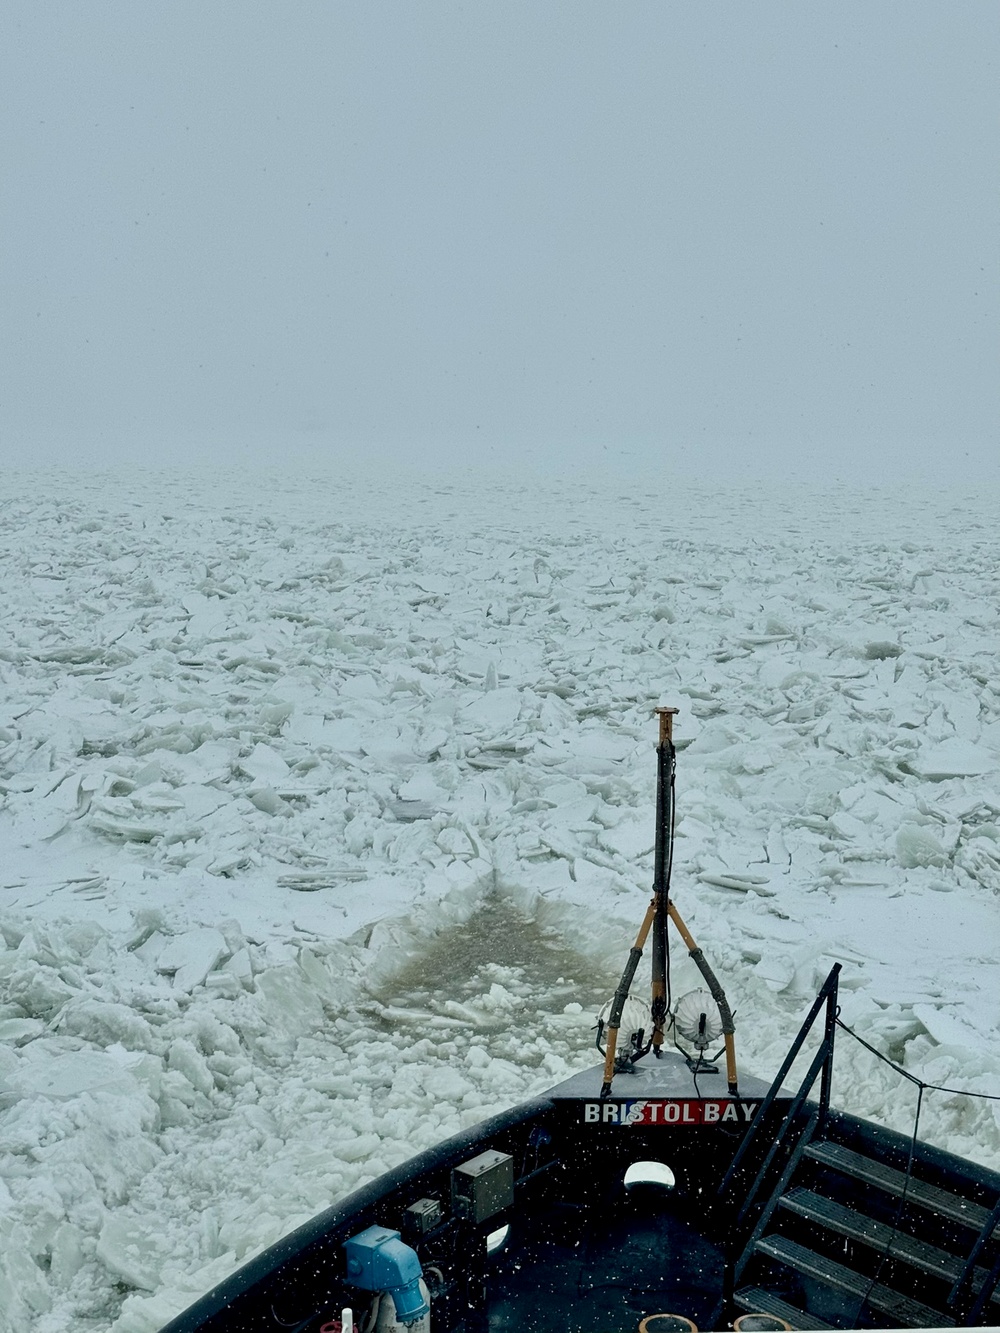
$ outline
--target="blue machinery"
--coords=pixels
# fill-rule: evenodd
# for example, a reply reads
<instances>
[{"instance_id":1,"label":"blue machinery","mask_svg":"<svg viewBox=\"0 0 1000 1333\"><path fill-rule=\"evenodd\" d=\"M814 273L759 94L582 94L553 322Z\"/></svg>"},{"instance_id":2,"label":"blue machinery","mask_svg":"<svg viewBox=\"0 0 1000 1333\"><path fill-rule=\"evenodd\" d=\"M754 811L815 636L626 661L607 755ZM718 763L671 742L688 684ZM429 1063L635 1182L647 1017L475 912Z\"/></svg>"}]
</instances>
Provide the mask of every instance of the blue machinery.
<instances>
[{"instance_id":1,"label":"blue machinery","mask_svg":"<svg viewBox=\"0 0 1000 1333\"><path fill-rule=\"evenodd\" d=\"M351 1285L370 1292L387 1292L392 1296L399 1322L410 1325L429 1313L429 1305L420 1289L422 1270L417 1253L402 1241L398 1231L373 1225L346 1241L343 1246L347 1259L347 1276Z\"/></svg>"}]
</instances>

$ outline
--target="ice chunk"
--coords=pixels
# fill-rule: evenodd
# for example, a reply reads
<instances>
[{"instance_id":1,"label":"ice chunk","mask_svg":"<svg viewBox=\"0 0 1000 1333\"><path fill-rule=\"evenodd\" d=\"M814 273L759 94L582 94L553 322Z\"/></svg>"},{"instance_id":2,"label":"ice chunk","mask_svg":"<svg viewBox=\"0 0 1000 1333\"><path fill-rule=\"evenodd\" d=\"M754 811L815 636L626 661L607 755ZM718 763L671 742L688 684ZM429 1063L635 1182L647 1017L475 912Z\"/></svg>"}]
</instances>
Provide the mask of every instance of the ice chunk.
<instances>
[{"instance_id":1,"label":"ice chunk","mask_svg":"<svg viewBox=\"0 0 1000 1333\"><path fill-rule=\"evenodd\" d=\"M229 802L231 798L224 792L202 784L192 783L183 785L176 790L176 795L183 803L185 813L191 820L201 820Z\"/></svg>"},{"instance_id":2,"label":"ice chunk","mask_svg":"<svg viewBox=\"0 0 1000 1333\"><path fill-rule=\"evenodd\" d=\"M864 822L853 814L842 811L831 816L829 822L833 831L846 839L856 839L864 837L868 830Z\"/></svg>"},{"instance_id":3,"label":"ice chunk","mask_svg":"<svg viewBox=\"0 0 1000 1333\"><path fill-rule=\"evenodd\" d=\"M257 743L249 756L242 758L238 761L238 767L256 783L266 785L271 782L279 783L289 775L289 765L275 749L263 743Z\"/></svg>"},{"instance_id":4,"label":"ice chunk","mask_svg":"<svg viewBox=\"0 0 1000 1333\"><path fill-rule=\"evenodd\" d=\"M329 866L322 870L293 872L278 876L276 881L278 886L293 889L300 892L313 892L337 886L347 882L364 880L367 876L366 870L358 867L343 867Z\"/></svg>"},{"instance_id":5,"label":"ice chunk","mask_svg":"<svg viewBox=\"0 0 1000 1333\"><path fill-rule=\"evenodd\" d=\"M81 1051L28 1062L23 1060L18 1069L8 1079L9 1085L14 1091L28 1097L36 1096L59 1100L65 1100L88 1092L105 1091L133 1096L140 1092L139 1085L129 1072L107 1054L95 1051Z\"/></svg>"},{"instance_id":6,"label":"ice chunk","mask_svg":"<svg viewBox=\"0 0 1000 1333\"><path fill-rule=\"evenodd\" d=\"M168 942L168 937L155 928L133 951L135 956L147 964L154 965L160 954Z\"/></svg>"},{"instance_id":7,"label":"ice chunk","mask_svg":"<svg viewBox=\"0 0 1000 1333\"><path fill-rule=\"evenodd\" d=\"M977 776L996 770L1000 765L1000 757L978 745L960 738L954 738L942 741L938 744L921 748L915 757L909 760L910 765L918 775L933 780L941 780L954 777Z\"/></svg>"},{"instance_id":8,"label":"ice chunk","mask_svg":"<svg viewBox=\"0 0 1000 1333\"><path fill-rule=\"evenodd\" d=\"M111 838L118 839L124 842L149 843L162 836L163 829L157 825L132 819L123 818L113 813L98 812L91 816L89 822L91 827Z\"/></svg>"},{"instance_id":9,"label":"ice chunk","mask_svg":"<svg viewBox=\"0 0 1000 1333\"><path fill-rule=\"evenodd\" d=\"M435 806L427 801L419 800L399 800L387 802L387 808L399 822L412 822L431 818L436 812Z\"/></svg>"},{"instance_id":10,"label":"ice chunk","mask_svg":"<svg viewBox=\"0 0 1000 1333\"><path fill-rule=\"evenodd\" d=\"M455 585L454 580L448 577L421 572L414 576L414 582L417 588L435 596L445 596L450 594L454 591Z\"/></svg>"},{"instance_id":11,"label":"ice chunk","mask_svg":"<svg viewBox=\"0 0 1000 1333\"><path fill-rule=\"evenodd\" d=\"M7 1222L0 1233L3 1244L0 1250L0 1322L0 1328L13 1333L36 1326L36 1316L51 1307L51 1295L43 1273L25 1245L24 1238Z\"/></svg>"},{"instance_id":12,"label":"ice chunk","mask_svg":"<svg viewBox=\"0 0 1000 1333\"><path fill-rule=\"evenodd\" d=\"M341 691L344 696L351 699L362 700L378 699L382 697L384 686L370 674L363 674L350 677L341 684Z\"/></svg>"},{"instance_id":13,"label":"ice chunk","mask_svg":"<svg viewBox=\"0 0 1000 1333\"><path fill-rule=\"evenodd\" d=\"M264 786L252 790L249 795L250 802L259 810L270 815L291 814L291 807L278 794L272 787Z\"/></svg>"},{"instance_id":14,"label":"ice chunk","mask_svg":"<svg viewBox=\"0 0 1000 1333\"><path fill-rule=\"evenodd\" d=\"M224 780L230 777L239 746L237 741L226 739L206 740L190 753L170 756L170 768L192 783L206 783Z\"/></svg>"},{"instance_id":15,"label":"ice chunk","mask_svg":"<svg viewBox=\"0 0 1000 1333\"><path fill-rule=\"evenodd\" d=\"M451 826L447 826L438 833L436 841L439 848L447 854L453 856L468 857L476 855L477 849L470 835L462 828Z\"/></svg>"},{"instance_id":16,"label":"ice chunk","mask_svg":"<svg viewBox=\"0 0 1000 1333\"><path fill-rule=\"evenodd\" d=\"M6 1044L0 1044L0 1094L10 1087L10 1079L17 1072L21 1065L21 1060L14 1048ZM0 1202L2 1202L2 1177L0 1177Z\"/></svg>"},{"instance_id":17,"label":"ice chunk","mask_svg":"<svg viewBox=\"0 0 1000 1333\"><path fill-rule=\"evenodd\" d=\"M654 831L651 820L624 820L613 828L605 830L599 835L599 841L602 846L630 861L639 859L652 851L654 843Z\"/></svg>"},{"instance_id":18,"label":"ice chunk","mask_svg":"<svg viewBox=\"0 0 1000 1333\"><path fill-rule=\"evenodd\" d=\"M765 983L768 989L774 992L779 992L789 989L796 974L796 962L789 955L772 951L763 956L755 965L754 971Z\"/></svg>"},{"instance_id":19,"label":"ice chunk","mask_svg":"<svg viewBox=\"0 0 1000 1333\"><path fill-rule=\"evenodd\" d=\"M227 956L229 952L225 939L218 930L206 926L176 936L167 944L157 959L156 970L163 974L173 974L173 984L178 990L190 991L203 982L208 974L222 958Z\"/></svg>"},{"instance_id":20,"label":"ice chunk","mask_svg":"<svg viewBox=\"0 0 1000 1333\"><path fill-rule=\"evenodd\" d=\"M420 762L419 758L412 750L404 748L398 743L386 743L384 737L366 742L362 750L377 767L386 771L402 772Z\"/></svg>"},{"instance_id":21,"label":"ice chunk","mask_svg":"<svg viewBox=\"0 0 1000 1333\"><path fill-rule=\"evenodd\" d=\"M84 1263L84 1256L82 1242L82 1234L78 1228L70 1223L66 1222L57 1227L52 1240L50 1270L54 1279L61 1285L67 1284L77 1273Z\"/></svg>"},{"instance_id":22,"label":"ice chunk","mask_svg":"<svg viewBox=\"0 0 1000 1333\"><path fill-rule=\"evenodd\" d=\"M900 828L896 837L896 853L901 865L906 868L910 868L945 865L947 859L945 849L930 827L913 823L906 823Z\"/></svg>"},{"instance_id":23,"label":"ice chunk","mask_svg":"<svg viewBox=\"0 0 1000 1333\"><path fill-rule=\"evenodd\" d=\"M124 1218L113 1215L104 1222L97 1244L96 1253L97 1259L130 1286L147 1291L153 1291L159 1284L162 1259L155 1244L149 1237L141 1235L132 1224Z\"/></svg>"},{"instance_id":24,"label":"ice chunk","mask_svg":"<svg viewBox=\"0 0 1000 1333\"><path fill-rule=\"evenodd\" d=\"M737 743L739 738L732 729L721 723L713 722L705 725L699 735L687 748L688 754L696 754L715 755L728 750Z\"/></svg>"},{"instance_id":25,"label":"ice chunk","mask_svg":"<svg viewBox=\"0 0 1000 1333\"><path fill-rule=\"evenodd\" d=\"M913 1005L913 1014L938 1045L957 1046L965 1046L978 1051L983 1045L982 1035L966 1022L956 1012L927 1004L919 1003Z\"/></svg>"},{"instance_id":26,"label":"ice chunk","mask_svg":"<svg viewBox=\"0 0 1000 1333\"><path fill-rule=\"evenodd\" d=\"M361 725L352 719L346 718L331 720L312 714L296 713L289 725L287 733L290 740L318 748L325 748L344 753L356 753L362 749L363 733Z\"/></svg>"},{"instance_id":27,"label":"ice chunk","mask_svg":"<svg viewBox=\"0 0 1000 1333\"><path fill-rule=\"evenodd\" d=\"M80 1037L105 1047L117 1042L129 1050L153 1050L156 1044L153 1030L144 1017L129 1006L83 996L70 1002L59 1017L57 1027L60 1032Z\"/></svg>"},{"instance_id":28,"label":"ice chunk","mask_svg":"<svg viewBox=\"0 0 1000 1333\"><path fill-rule=\"evenodd\" d=\"M13 1018L0 1021L0 1041L17 1045L27 1042L40 1035L45 1030L45 1026L40 1020L33 1018Z\"/></svg>"},{"instance_id":29,"label":"ice chunk","mask_svg":"<svg viewBox=\"0 0 1000 1333\"><path fill-rule=\"evenodd\" d=\"M168 1067L184 1075L196 1090L206 1095L210 1094L215 1086L212 1074L204 1058L188 1039L178 1038L172 1042L168 1056Z\"/></svg>"},{"instance_id":30,"label":"ice chunk","mask_svg":"<svg viewBox=\"0 0 1000 1333\"><path fill-rule=\"evenodd\" d=\"M431 770L425 768L416 772L398 787L398 795L402 801L418 801L432 804L442 801L446 795L438 785Z\"/></svg>"},{"instance_id":31,"label":"ice chunk","mask_svg":"<svg viewBox=\"0 0 1000 1333\"><path fill-rule=\"evenodd\" d=\"M124 1046L116 1044L108 1048L108 1053L118 1064L129 1072L145 1090L152 1101L157 1101L160 1096L163 1072L163 1060L157 1055L127 1050Z\"/></svg>"},{"instance_id":32,"label":"ice chunk","mask_svg":"<svg viewBox=\"0 0 1000 1333\"><path fill-rule=\"evenodd\" d=\"M898 643L888 640L875 640L866 643L864 649L864 658L871 660L885 660L900 657L903 651L902 647Z\"/></svg>"},{"instance_id":33,"label":"ice chunk","mask_svg":"<svg viewBox=\"0 0 1000 1333\"><path fill-rule=\"evenodd\" d=\"M510 687L500 687L486 692L478 699L467 705L462 711L463 720L474 730L495 733L505 731L519 719L521 707L521 697L519 691Z\"/></svg>"},{"instance_id":34,"label":"ice chunk","mask_svg":"<svg viewBox=\"0 0 1000 1333\"><path fill-rule=\"evenodd\" d=\"M776 891L768 887L767 878L747 873L721 873L703 872L698 875L699 881L711 886L731 889L747 893L752 892L763 897L772 897L776 895Z\"/></svg>"},{"instance_id":35,"label":"ice chunk","mask_svg":"<svg viewBox=\"0 0 1000 1333\"><path fill-rule=\"evenodd\" d=\"M262 1006L274 1025L282 1029L290 1036L295 1037L320 1029L323 1023L323 1010L321 1001L297 965L292 964L269 969L256 979Z\"/></svg>"},{"instance_id":36,"label":"ice chunk","mask_svg":"<svg viewBox=\"0 0 1000 1333\"><path fill-rule=\"evenodd\" d=\"M581 757L619 763L636 749L635 742L629 738L616 735L610 730L588 730L584 729L576 733L572 742L574 752Z\"/></svg>"},{"instance_id":37,"label":"ice chunk","mask_svg":"<svg viewBox=\"0 0 1000 1333\"><path fill-rule=\"evenodd\" d=\"M251 959L248 948L244 947L238 950L224 965L225 970L230 973L244 985L250 986L253 976Z\"/></svg>"},{"instance_id":38,"label":"ice chunk","mask_svg":"<svg viewBox=\"0 0 1000 1333\"><path fill-rule=\"evenodd\" d=\"M54 968L33 963L11 971L7 985L7 999L20 1005L29 1015L49 1020L74 996L74 991L62 978Z\"/></svg>"}]
</instances>

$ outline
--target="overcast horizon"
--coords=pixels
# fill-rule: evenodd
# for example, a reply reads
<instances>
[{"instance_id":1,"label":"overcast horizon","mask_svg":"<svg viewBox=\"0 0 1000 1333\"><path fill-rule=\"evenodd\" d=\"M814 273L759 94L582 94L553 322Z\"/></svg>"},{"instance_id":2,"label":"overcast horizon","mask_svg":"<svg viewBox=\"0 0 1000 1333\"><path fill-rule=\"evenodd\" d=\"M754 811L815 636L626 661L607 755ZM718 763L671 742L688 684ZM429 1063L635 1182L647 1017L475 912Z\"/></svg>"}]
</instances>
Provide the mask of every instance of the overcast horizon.
<instances>
[{"instance_id":1,"label":"overcast horizon","mask_svg":"<svg viewBox=\"0 0 1000 1333\"><path fill-rule=\"evenodd\" d=\"M303 461L402 460L428 468L513 465L677 470L688 474L886 477L940 467L1000 479L997 307L1000 8L980 0L953 7L927 1L694 7L668 3L348 4L145 6L14 1L5 8L0 66L7 124L2 203L0 457L4 463L180 462L285 457Z\"/></svg>"}]
</instances>

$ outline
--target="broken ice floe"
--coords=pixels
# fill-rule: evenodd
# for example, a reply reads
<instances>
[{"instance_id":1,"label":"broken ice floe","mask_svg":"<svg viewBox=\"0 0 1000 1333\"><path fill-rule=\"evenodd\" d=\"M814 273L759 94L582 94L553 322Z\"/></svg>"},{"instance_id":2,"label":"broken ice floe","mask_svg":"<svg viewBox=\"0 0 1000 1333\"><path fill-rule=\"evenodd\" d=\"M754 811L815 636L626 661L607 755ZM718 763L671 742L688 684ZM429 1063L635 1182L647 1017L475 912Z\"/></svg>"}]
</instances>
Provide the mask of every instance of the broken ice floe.
<instances>
[{"instance_id":1,"label":"broken ice floe","mask_svg":"<svg viewBox=\"0 0 1000 1333\"><path fill-rule=\"evenodd\" d=\"M698 876L699 881L711 886L731 889L742 892L752 892L762 896L774 896L776 890L768 887L769 881L767 877L750 874L701 872Z\"/></svg>"},{"instance_id":2,"label":"broken ice floe","mask_svg":"<svg viewBox=\"0 0 1000 1333\"><path fill-rule=\"evenodd\" d=\"M215 966L228 952L226 940L220 932L212 928L201 928L185 932L171 939L158 954L156 961L156 972L172 976L174 986L179 990L190 991L203 982Z\"/></svg>"},{"instance_id":3,"label":"broken ice floe","mask_svg":"<svg viewBox=\"0 0 1000 1333\"><path fill-rule=\"evenodd\" d=\"M343 868L328 867L322 870L296 872L277 876L277 885L305 892L311 892L348 883L361 881L367 877L364 869L347 867Z\"/></svg>"},{"instance_id":4,"label":"broken ice floe","mask_svg":"<svg viewBox=\"0 0 1000 1333\"><path fill-rule=\"evenodd\" d=\"M0 1122L3 1152L29 1168L32 1193L10 1174L1 1275L16 1273L22 1325L50 1313L52 1333L73 1323L72 1290L104 1293L79 1319L111 1321L125 1283L154 1293L129 1297L125 1318L156 1327L245 1254L430 1134L434 1091L447 1096L454 1125L526 1090L525 1066L502 1053L501 1015L524 1000L514 962L473 993L388 996L345 1020L368 949L334 939L472 885L503 884L594 922L639 919L650 881L652 703L681 702L675 891L685 919L755 1014L741 1048L756 1069L772 1064L801 997L837 956L848 962L843 993L870 1016L873 988L888 995L932 970L947 995L916 1001L946 1007L957 1020L996 989L995 895L1000 888L1000 801L994 791L1000 722L992 681L996 551L967 523L981 496L956 511L805 493L783 509L774 496L697 493L673 507L669 529L652 496L466 489L444 527L419 517L427 491L227 478L225 513L186 484L106 479L94 490L43 478L15 492L4 513L5 607L0 616L0 786L6 885L0 910L0 1082L86 1051L117 1064L106 1085L65 1098L9 1090ZM60 912L107 924L155 904L160 918L124 951L98 939L41 937ZM841 1051L837 1074L848 1105L893 1120L903 1101L882 1078ZM937 1142L996 1160L998 1125L960 1110L929 1113ZM960 1060L907 1010L869 1029L910 1060ZM272 1211L219 1175L219 1161L275 1163ZM571 997L529 1055L540 1080ZM53 1182L82 1180L81 1160L96 1181L64 1206ZM462 1047L460 1070L446 1053L428 1081L419 1072L452 1040ZM144 1240L164 1231L183 1278ZM113 1125L123 1169L112 1173L101 1126ZM168 1156L160 1176L143 1153L161 1142Z\"/></svg>"},{"instance_id":5,"label":"broken ice floe","mask_svg":"<svg viewBox=\"0 0 1000 1333\"><path fill-rule=\"evenodd\" d=\"M913 770L922 777L936 781L943 781L950 778L975 777L1000 771L1000 753L992 752L980 746L959 738L945 739L935 745L921 748L909 762Z\"/></svg>"}]
</instances>

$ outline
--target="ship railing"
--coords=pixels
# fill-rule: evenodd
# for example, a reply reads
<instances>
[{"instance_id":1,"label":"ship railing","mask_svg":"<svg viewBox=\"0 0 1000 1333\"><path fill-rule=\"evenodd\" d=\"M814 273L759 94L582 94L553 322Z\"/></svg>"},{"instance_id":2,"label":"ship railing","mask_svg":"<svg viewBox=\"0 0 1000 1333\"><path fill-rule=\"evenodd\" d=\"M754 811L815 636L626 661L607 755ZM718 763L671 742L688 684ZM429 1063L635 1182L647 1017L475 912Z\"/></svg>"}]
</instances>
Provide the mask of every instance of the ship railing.
<instances>
[{"instance_id":1,"label":"ship railing","mask_svg":"<svg viewBox=\"0 0 1000 1333\"><path fill-rule=\"evenodd\" d=\"M718 1201L732 1217L732 1196L742 1168L754 1159L751 1155L768 1121L768 1114L817 1019L824 1013L824 1033L801 1084L791 1100L766 1154L729 1226L730 1254L735 1255L744 1247L738 1242L745 1230L746 1221L779 1153L785 1148L800 1117L800 1112L816 1081L820 1077L820 1091L818 1103L800 1136L795 1155L797 1159L809 1138L823 1127L829 1111L839 978L842 964L837 963L832 968L815 999L774 1080L758 1110L718 1189Z\"/></svg>"},{"instance_id":2,"label":"ship railing","mask_svg":"<svg viewBox=\"0 0 1000 1333\"><path fill-rule=\"evenodd\" d=\"M993 1257L992 1266L987 1270L977 1267L981 1258L989 1261L990 1253L986 1248L1000 1239L1000 1197L989 1212L947 1297L946 1308L955 1315L958 1326L978 1326L1000 1282L1000 1245L992 1245ZM874 1056L901 1077L917 1086L919 1091L906 1172L908 1180L913 1163L914 1151L917 1140L923 1094L927 1091L939 1091L950 1095L999 1101L997 1094L954 1088L925 1082L878 1050L838 1018L837 1025Z\"/></svg>"},{"instance_id":3,"label":"ship railing","mask_svg":"<svg viewBox=\"0 0 1000 1333\"><path fill-rule=\"evenodd\" d=\"M964 1323L973 1326L978 1324L1000 1281L1000 1253L996 1258L981 1285L975 1290L976 1265L986 1246L992 1240L1000 1222L1000 1199L998 1199L983 1226L948 1297L948 1307L959 1315Z\"/></svg>"}]
</instances>

